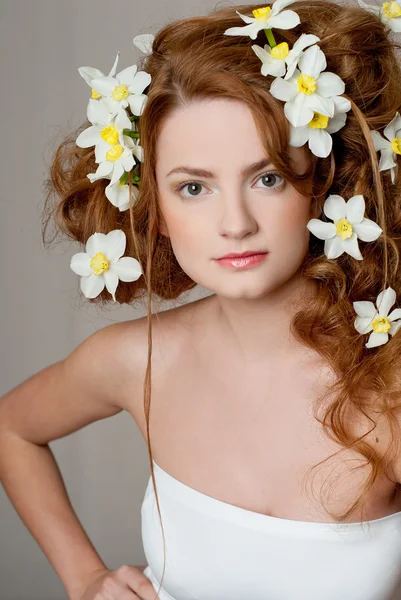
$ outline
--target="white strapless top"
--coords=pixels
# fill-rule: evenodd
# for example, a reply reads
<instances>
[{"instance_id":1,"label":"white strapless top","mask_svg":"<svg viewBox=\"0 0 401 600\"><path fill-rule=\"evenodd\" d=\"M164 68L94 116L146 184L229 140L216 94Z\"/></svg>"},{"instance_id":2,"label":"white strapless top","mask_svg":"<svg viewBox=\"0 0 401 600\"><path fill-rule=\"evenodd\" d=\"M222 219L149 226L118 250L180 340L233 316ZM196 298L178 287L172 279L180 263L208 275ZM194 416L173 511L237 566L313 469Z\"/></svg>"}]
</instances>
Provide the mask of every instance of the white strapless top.
<instances>
[{"instance_id":1,"label":"white strapless top","mask_svg":"<svg viewBox=\"0 0 401 600\"><path fill-rule=\"evenodd\" d=\"M166 567L162 588L159 593L160 600L391 600L401 598L401 591L394 597L391 592L401 583L401 511L385 517L361 523L327 523L298 521L264 515L213 498L179 481L153 462L166 542ZM141 509L143 546L148 565L144 572L157 592L163 569L163 540L152 481L150 476Z\"/></svg>"}]
</instances>

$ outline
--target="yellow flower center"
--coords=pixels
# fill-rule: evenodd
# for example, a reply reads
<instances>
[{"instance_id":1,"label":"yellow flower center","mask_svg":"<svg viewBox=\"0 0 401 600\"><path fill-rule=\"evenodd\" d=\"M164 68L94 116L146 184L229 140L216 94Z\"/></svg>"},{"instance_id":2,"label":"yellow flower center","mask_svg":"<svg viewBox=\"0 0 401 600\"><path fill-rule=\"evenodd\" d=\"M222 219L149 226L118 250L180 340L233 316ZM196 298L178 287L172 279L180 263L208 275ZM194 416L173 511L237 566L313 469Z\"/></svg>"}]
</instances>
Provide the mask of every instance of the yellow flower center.
<instances>
[{"instance_id":1,"label":"yellow flower center","mask_svg":"<svg viewBox=\"0 0 401 600\"><path fill-rule=\"evenodd\" d=\"M341 220L335 221L334 222L334 223L336 227L336 234L342 239L340 240L344 240L351 237L353 233L352 225L351 224L347 219L343 218L339 219Z\"/></svg>"},{"instance_id":2,"label":"yellow flower center","mask_svg":"<svg viewBox=\"0 0 401 600\"><path fill-rule=\"evenodd\" d=\"M284 42L279 44L270 50L270 52L271 56L279 60L284 60L288 57L289 51L289 47L287 42Z\"/></svg>"},{"instance_id":3,"label":"yellow flower center","mask_svg":"<svg viewBox=\"0 0 401 600\"><path fill-rule=\"evenodd\" d=\"M113 125L111 125L106 127L101 130L100 135L104 140L112 146L113 146L118 142L119 136L119 132L117 128Z\"/></svg>"},{"instance_id":4,"label":"yellow flower center","mask_svg":"<svg viewBox=\"0 0 401 600\"><path fill-rule=\"evenodd\" d=\"M385 14L388 18L396 18L401 16L401 7L397 2L393 1L389 2L383 2L383 10Z\"/></svg>"},{"instance_id":5,"label":"yellow flower center","mask_svg":"<svg viewBox=\"0 0 401 600\"><path fill-rule=\"evenodd\" d=\"M96 100L101 98L102 96L101 94L97 92L93 87L92 90L92 99L96 99Z\"/></svg>"},{"instance_id":6,"label":"yellow flower center","mask_svg":"<svg viewBox=\"0 0 401 600\"><path fill-rule=\"evenodd\" d=\"M100 252L93 256L90 262L90 266L92 269L95 275L100 275L109 268L109 263L107 259L104 254Z\"/></svg>"},{"instance_id":7,"label":"yellow flower center","mask_svg":"<svg viewBox=\"0 0 401 600\"><path fill-rule=\"evenodd\" d=\"M397 154L401 155L401 138L394 138L392 142L392 150Z\"/></svg>"},{"instance_id":8,"label":"yellow flower center","mask_svg":"<svg viewBox=\"0 0 401 600\"><path fill-rule=\"evenodd\" d=\"M112 94L113 98L115 101L124 100L130 93L125 83L121 85L115 87Z\"/></svg>"},{"instance_id":9,"label":"yellow flower center","mask_svg":"<svg viewBox=\"0 0 401 600\"><path fill-rule=\"evenodd\" d=\"M324 129L328 126L329 117L323 115L317 112L314 112L314 115L311 121L308 123L309 127L314 128L319 128Z\"/></svg>"},{"instance_id":10,"label":"yellow flower center","mask_svg":"<svg viewBox=\"0 0 401 600\"><path fill-rule=\"evenodd\" d=\"M311 95L316 89L316 79L308 75L301 73L297 81L299 91L306 94Z\"/></svg>"},{"instance_id":11,"label":"yellow flower center","mask_svg":"<svg viewBox=\"0 0 401 600\"><path fill-rule=\"evenodd\" d=\"M123 147L119 144L116 144L114 147L109 150L106 154L106 160L113 162L117 161L120 158L124 151Z\"/></svg>"},{"instance_id":12,"label":"yellow flower center","mask_svg":"<svg viewBox=\"0 0 401 600\"><path fill-rule=\"evenodd\" d=\"M254 9L252 12L255 17L258 21L267 21L269 17L271 11L271 7L264 7L262 8Z\"/></svg>"},{"instance_id":13,"label":"yellow flower center","mask_svg":"<svg viewBox=\"0 0 401 600\"><path fill-rule=\"evenodd\" d=\"M391 328L391 324L388 318L384 317L377 317L372 323L373 331L376 333L387 333L390 328Z\"/></svg>"}]
</instances>

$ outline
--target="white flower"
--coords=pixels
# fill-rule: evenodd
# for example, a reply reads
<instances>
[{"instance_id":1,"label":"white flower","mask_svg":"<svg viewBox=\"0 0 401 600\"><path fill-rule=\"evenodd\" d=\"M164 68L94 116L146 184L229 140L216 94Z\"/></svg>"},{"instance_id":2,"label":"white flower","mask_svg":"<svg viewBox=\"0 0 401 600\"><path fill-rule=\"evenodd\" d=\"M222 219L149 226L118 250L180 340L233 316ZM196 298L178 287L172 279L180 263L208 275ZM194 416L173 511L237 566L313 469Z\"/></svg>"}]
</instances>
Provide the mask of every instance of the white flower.
<instances>
[{"instance_id":1,"label":"white flower","mask_svg":"<svg viewBox=\"0 0 401 600\"><path fill-rule=\"evenodd\" d=\"M383 132L386 139L377 131L371 129L371 133L376 151L380 151L381 155L379 165L379 170L382 171L390 169L392 183L394 183L398 172L397 155L401 155L401 117L398 111L392 120L386 127Z\"/></svg>"},{"instance_id":2,"label":"white flower","mask_svg":"<svg viewBox=\"0 0 401 600\"><path fill-rule=\"evenodd\" d=\"M315 111L330 118L334 117L335 105L332 97L343 94L346 86L339 76L330 72L321 73L327 66L325 55L318 46L314 45L307 49L302 55L292 77L287 80L276 78L270 86L270 91L273 96L285 102L284 111L287 118L294 127L307 125L313 119Z\"/></svg>"},{"instance_id":3,"label":"white flower","mask_svg":"<svg viewBox=\"0 0 401 600\"><path fill-rule=\"evenodd\" d=\"M78 70L80 74L86 82L92 89L92 100L98 100L102 99L102 95L97 92L93 87L92 81L100 77L105 77L105 74L100 70L95 68L89 67L80 67ZM118 113L119 105L113 101L106 104L112 114ZM112 77L115 75L120 53L118 51L116 58L108 76Z\"/></svg>"},{"instance_id":4,"label":"white flower","mask_svg":"<svg viewBox=\"0 0 401 600\"><path fill-rule=\"evenodd\" d=\"M124 183L124 184L118 181L114 184L110 184L106 187L105 192L106 196L110 201L113 205L119 208L120 212L124 211L128 209L130 205L130 198L129 185ZM139 193L139 189L136 185L132 185L132 193L134 203L137 198Z\"/></svg>"},{"instance_id":5,"label":"white flower","mask_svg":"<svg viewBox=\"0 0 401 600\"><path fill-rule=\"evenodd\" d=\"M143 274L140 264L136 259L129 257L122 257L126 247L126 237L124 231L116 229L107 234L95 233L90 236L86 244L86 252L78 253L71 258L70 268L77 274L81 276L80 286L83 293L87 298L94 298L102 292L105 286L116 302L115 293L119 280L126 282L136 281Z\"/></svg>"},{"instance_id":6,"label":"white flower","mask_svg":"<svg viewBox=\"0 0 401 600\"><path fill-rule=\"evenodd\" d=\"M363 8L380 18L384 24L388 26L391 30L397 32L401 32L401 6L399 1L382 2L381 6L372 6L367 4L362 0L358 0L359 5Z\"/></svg>"},{"instance_id":7,"label":"white flower","mask_svg":"<svg viewBox=\"0 0 401 600\"><path fill-rule=\"evenodd\" d=\"M152 53L152 48L155 37L153 34L143 34L136 36L133 40L134 45L143 53L148 55Z\"/></svg>"},{"instance_id":8,"label":"white flower","mask_svg":"<svg viewBox=\"0 0 401 600\"><path fill-rule=\"evenodd\" d=\"M242 14L236 11L243 21L248 24L247 26L230 28L225 31L225 35L244 35L248 36L255 40L260 30L276 28L286 30L296 27L300 23L300 19L297 13L291 10L279 12L284 8L296 0L275 0L271 7L269 6L253 10L254 18Z\"/></svg>"},{"instance_id":9,"label":"white flower","mask_svg":"<svg viewBox=\"0 0 401 600\"><path fill-rule=\"evenodd\" d=\"M136 65L132 65L119 73L114 77L108 76L99 77L92 80L92 85L94 89L105 97L111 98L114 102L118 103L120 108L125 108L129 105L133 115L140 116L142 113L148 98L146 94L143 94L144 89L151 83L151 75L144 71L138 71Z\"/></svg>"},{"instance_id":10,"label":"white flower","mask_svg":"<svg viewBox=\"0 0 401 600\"><path fill-rule=\"evenodd\" d=\"M345 252L358 260L362 260L363 258L359 250L357 238L367 242L376 240L382 234L382 229L375 223L369 219L364 218L365 206L364 196L360 195L353 196L346 203L342 197L338 195L330 195L326 200L324 204L323 211L326 216L334 221L333 223L324 222L318 219L312 219L308 222L307 227L314 235L320 239L325 240L324 251L327 257L333 259L338 257Z\"/></svg>"},{"instance_id":11,"label":"white flower","mask_svg":"<svg viewBox=\"0 0 401 600\"><path fill-rule=\"evenodd\" d=\"M324 158L328 156L332 149L332 138L330 134L337 132L345 125L347 117L346 112L350 111L351 105L350 101L341 96L332 96L335 106L335 112L334 117L330 118L315 112L311 121L306 126L295 127L290 123L290 145L296 147L303 146L307 141L309 148L314 155Z\"/></svg>"},{"instance_id":12,"label":"white flower","mask_svg":"<svg viewBox=\"0 0 401 600\"><path fill-rule=\"evenodd\" d=\"M390 286L378 295L376 303L377 309L371 301L361 301L353 302L353 306L357 316L354 322L354 326L360 334L364 334L373 331L369 337L368 342L364 345L369 348L375 347L386 343L389 338L388 334L394 335L401 328L401 308L395 309L388 315L390 308L394 305L396 298L396 293Z\"/></svg>"},{"instance_id":13,"label":"white flower","mask_svg":"<svg viewBox=\"0 0 401 600\"><path fill-rule=\"evenodd\" d=\"M310 34L302 34L295 43L290 52L287 42L283 42L272 48L267 43L263 48L257 45L252 45L252 49L262 62L261 73L265 76L269 75L281 77L285 75L285 79L290 78L293 74L299 59L306 47L321 40L317 36ZM288 68L286 72L286 64Z\"/></svg>"},{"instance_id":14,"label":"white flower","mask_svg":"<svg viewBox=\"0 0 401 600\"><path fill-rule=\"evenodd\" d=\"M125 110L120 108L116 115L111 114L105 104L92 99L88 102L87 114L87 118L93 124L78 135L76 143L79 147L86 148L92 146L96 146L96 150L108 150L118 143L125 147L129 140L128 136L124 136L123 130L126 129L132 130L132 124Z\"/></svg>"}]
</instances>

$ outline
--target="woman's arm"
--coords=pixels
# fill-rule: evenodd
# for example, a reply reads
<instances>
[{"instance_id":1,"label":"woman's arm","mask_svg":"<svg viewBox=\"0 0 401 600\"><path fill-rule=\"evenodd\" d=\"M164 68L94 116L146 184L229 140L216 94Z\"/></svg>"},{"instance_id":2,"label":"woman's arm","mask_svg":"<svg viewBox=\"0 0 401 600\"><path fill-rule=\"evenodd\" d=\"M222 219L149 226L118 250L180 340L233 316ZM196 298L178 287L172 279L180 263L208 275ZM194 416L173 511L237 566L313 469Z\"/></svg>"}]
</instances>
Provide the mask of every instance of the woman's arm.
<instances>
[{"instance_id":1,"label":"woman's arm","mask_svg":"<svg viewBox=\"0 0 401 600\"><path fill-rule=\"evenodd\" d=\"M24 523L38 543L63 583L70 599L80 598L79 593L94 570L107 568L93 546L78 519L69 500L62 476L48 443L76 431L90 423L119 413L124 408L123 391L135 372L135 365L127 358L136 353L128 353L125 341L126 323L117 323L100 330L79 345L67 358L40 371L0 398L0 480L10 500ZM131 341L134 328L131 321L129 327Z\"/></svg>"}]
</instances>

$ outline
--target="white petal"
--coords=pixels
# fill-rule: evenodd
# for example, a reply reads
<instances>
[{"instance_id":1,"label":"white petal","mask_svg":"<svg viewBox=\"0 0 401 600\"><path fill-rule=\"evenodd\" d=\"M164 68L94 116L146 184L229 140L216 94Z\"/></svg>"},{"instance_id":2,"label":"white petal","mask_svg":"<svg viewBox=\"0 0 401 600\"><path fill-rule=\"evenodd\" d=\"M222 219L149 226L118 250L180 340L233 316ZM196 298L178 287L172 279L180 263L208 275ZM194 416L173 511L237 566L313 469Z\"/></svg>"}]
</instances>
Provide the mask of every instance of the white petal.
<instances>
[{"instance_id":1,"label":"white petal","mask_svg":"<svg viewBox=\"0 0 401 600\"><path fill-rule=\"evenodd\" d=\"M341 78L337 74L330 72L324 72L318 77L316 84L316 93L325 98L326 98L343 94L345 90L345 84Z\"/></svg>"},{"instance_id":2,"label":"white petal","mask_svg":"<svg viewBox=\"0 0 401 600\"><path fill-rule=\"evenodd\" d=\"M91 258L99 252L104 254L107 248L106 235L102 233L95 233L91 235L88 239L86 243L86 247L85 248L86 252Z\"/></svg>"},{"instance_id":3,"label":"white petal","mask_svg":"<svg viewBox=\"0 0 401 600\"><path fill-rule=\"evenodd\" d=\"M114 125L118 130L127 129L131 130L132 128L132 124L125 109L121 108L120 109L115 119Z\"/></svg>"},{"instance_id":4,"label":"white petal","mask_svg":"<svg viewBox=\"0 0 401 600\"><path fill-rule=\"evenodd\" d=\"M320 239L325 240L332 238L336 235L336 226L332 223L327 223L320 220L314 218L307 223L307 227L311 233Z\"/></svg>"},{"instance_id":5,"label":"white petal","mask_svg":"<svg viewBox=\"0 0 401 600\"><path fill-rule=\"evenodd\" d=\"M381 150L381 155L379 163L379 170L382 171L392 168L396 166L396 164L393 158L393 154L394 154L391 148L390 146L390 148L383 150Z\"/></svg>"},{"instance_id":6,"label":"white petal","mask_svg":"<svg viewBox=\"0 0 401 600\"><path fill-rule=\"evenodd\" d=\"M109 124L111 120L112 116L109 111L108 105L103 101L96 100L90 99L88 104L87 113L88 120L93 124L96 124L102 127Z\"/></svg>"},{"instance_id":7,"label":"white petal","mask_svg":"<svg viewBox=\"0 0 401 600\"><path fill-rule=\"evenodd\" d=\"M298 54L306 48L311 45L321 40L318 36L311 34L306 34L304 33L298 38L294 44L292 49L289 54L289 57L292 53L294 54Z\"/></svg>"},{"instance_id":8,"label":"white petal","mask_svg":"<svg viewBox=\"0 0 401 600\"><path fill-rule=\"evenodd\" d=\"M272 9L270 15L274 16L277 14L285 8L294 2L296 1L294 0L275 0L271 7Z\"/></svg>"},{"instance_id":9,"label":"white petal","mask_svg":"<svg viewBox=\"0 0 401 600\"><path fill-rule=\"evenodd\" d=\"M328 259L333 259L337 258L345 252L342 246L341 239L336 235L330 239L326 239L324 246L324 251Z\"/></svg>"},{"instance_id":10,"label":"white petal","mask_svg":"<svg viewBox=\"0 0 401 600\"><path fill-rule=\"evenodd\" d=\"M131 85L130 86L130 90L133 94L137 95L141 95L147 86L148 87L150 84L152 79L150 74L144 71L140 71L136 73L136 74Z\"/></svg>"},{"instance_id":11,"label":"white petal","mask_svg":"<svg viewBox=\"0 0 401 600\"><path fill-rule=\"evenodd\" d=\"M278 99L282 101L289 101L295 98L298 94L298 87L289 81L286 81L280 78L276 78L272 83L269 90L272 95Z\"/></svg>"},{"instance_id":12,"label":"white petal","mask_svg":"<svg viewBox=\"0 0 401 600\"><path fill-rule=\"evenodd\" d=\"M312 119L314 115L314 111L306 106L307 99L307 95L303 93L298 93L296 97L292 101L287 101L284 107L284 112L286 117L294 127L298 127L307 125Z\"/></svg>"},{"instance_id":13,"label":"white petal","mask_svg":"<svg viewBox=\"0 0 401 600\"><path fill-rule=\"evenodd\" d=\"M95 298L103 291L105 284L103 275L95 275L93 272L90 276L81 278L80 285L81 290L87 298Z\"/></svg>"},{"instance_id":14,"label":"white petal","mask_svg":"<svg viewBox=\"0 0 401 600\"><path fill-rule=\"evenodd\" d=\"M92 87L99 93L103 95L112 96L113 90L114 92L115 87L119 85L119 83L117 79L113 77L105 76L106 77L95 78L92 82Z\"/></svg>"},{"instance_id":15,"label":"white petal","mask_svg":"<svg viewBox=\"0 0 401 600\"><path fill-rule=\"evenodd\" d=\"M369 242L376 240L382 234L382 230L376 223L369 219L364 218L361 223L352 224L353 230L362 241Z\"/></svg>"},{"instance_id":16,"label":"white petal","mask_svg":"<svg viewBox=\"0 0 401 600\"><path fill-rule=\"evenodd\" d=\"M394 117L391 121L386 127L383 132L384 135L391 143L393 140L396 136L396 131L401 128L401 117L398 111L397 111Z\"/></svg>"},{"instance_id":17,"label":"white petal","mask_svg":"<svg viewBox=\"0 0 401 600\"><path fill-rule=\"evenodd\" d=\"M139 262L137 259L130 257L123 257L116 263L112 264L112 271L116 273L121 281L128 282L136 281L142 274L142 270Z\"/></svg>"},{"instance_id":18,"label":"white petal","mask_svg":"<svg viewBox=\"0 0 401 600\"><path fill-rule=\"evenodd\" d=\"M397 33L400 33L401 31L401 18L399 17L395 18L393 18L388 20L387 23L388 27L393 31Z\"/></svg>"},{"instance_id":19,"label":"white petal","mask_svg":"<svg viewBox=\"0 0 401 600\"><path fill-rule=\"evenodd\" d=\"M110 71L107 76L114 77L116 73L117 66L119 59L120 52L118 50L116 57L116 58Z\"/></svg>"},{"instance_id":20,"label":"white petal","mask_svg":"<svg viewBox=\"0 0 401 600\"><path fill-rule=\"evenodd\" d=\"M397 308L399 309L395 309L386 317L388 318L390 322L394 321L397 319L401 319L401 308Z\"/></svg>"},{"instance_id":21,"label":"white petal","mask_svg":"<svg viewBox=\"0 0 401 600\"><path fill-rule=\"evenodd\" d=\"M106 287L110 294L112 295L114 302L116 302L115 292L119 281L118 275L114 271L109 268L109 269L104 272L103 274Z\"/></svg>"},{"instance_id":22,"label":"white petal","mask_svg":"<svg viewBox=\"0 0 401 600\"><path fill-rule=\"evenodd\" d=\"M300 147L304 145L309 139L310 128L306 125L301 127L295 127L292 125L290 125L290 140L289 142L291 146L296 147Z\"/></svg>"},{"instance_id":23,"label":"white petal","mask_svg":"<svg viewBox=\"0 0 401 600\"><path fill-rule=\"evenodd\" d=\"M230 28L225 31L225 35L238 35L242 36L244 35L248 36L255 41L260 30L264 28L263 24L255 20L251 24L243 27L236 27Z\"/></svg>"},{"instance_id":24,"label":"white petal","mask_svg":"<svg viewBox=\"0 0 401 600\"><path fill-rule=\"evenodd\" d=\"M335 194L330 194L327 198L324 204L323 211L326 216L334 221L338 221L342 218L345 218L346 212L346 204L344 199L340 196Z\"/></svg>"},{"instance_id":25,"label":"white petal","mask_svg":"<svg viewBox=\"0 0 401 600\"><path fill-rule=\"evenodd\" d=\"M374 130L370 130L371 136L373 140L376 151L383 150L391 149L391 142L390 142L383 137L378 131Z\"/></svg>"},{"instance_id":26,"label":"white petal","mask_svg":"<svg viewBox=\"0 0 401 600\"><path fill-rule=\"evenodd\" d=\"M400 329L401 325L401 320L393 323L392 324L388 332L389 334L394 335Z\"/></svg>"},{"instance_id":27,"label":"white petal","mask_svg":"<svg viewBox=\"0 0 401 600\"><path fill-rule=\"evenodd\" d=\"M293 28L300 24L300 18L298 14L294 11L288 10L274 16L271 16L268 21L270 28L276 28L284 30L288 30Z\"/></svg>"},{"instance_id":28,"label":"white petal","mask_svg":"<svg viewBox=\"0 0 401 600\"><path fill-rule=\"evenodd\" d=\"M91 257L86 253L81 252L72 256L70 263L70 268L77 274L81 276L89 276L92 272L92 268L91 270L90 263Z\"/></svg>"},{"instance_id":29,"label":"white petal","mask_svg":"<svg viewBox=\"0 0 401 600\"><path fill-rule=\"evenodd\" d=\"M91 88L92 86L92 79L104 76L104 74L101 70L94 68L85 66L83 67L78 68L78 71L81 76L86 82Z\"/></svg>"},{"instance_id":30,"label":"white petal","mask_svg":"<svg viewBox=\"0 0 401 600\"><path fill-rule=\"evenodd\" d=\"M332 99L335 105L335 113L345 113L351 110L351 104L350 100L349 100L343 96L339 95L334 95Z\"/></svg>"},{"instance_id":31,"label":"white petal","mask_svg":"<svg viewBox=\"0 0 401 600\"><path fill-rule=\"evenodd\" d=\"M315 156L323 158L327 157L330 153L332 149L332 139L330 135L323 129L315 128L317 129L311 129L309 137L309 147L312 152Z\"/></svg>"},{"instance_id":32,"label":"white petal","mask_svg":"<svg viewBox=\"0 0 401 600\"><path fill-rule=\"evenodd\" d=\"M363 195L359 194L354 196L350 198L346 204L345 210L346 212L345 216L348 221L353 225L357 223L361 223L364 217L365 207L365 203Z\"/></svg>"},{"instance_id":33,"label":"white petal","mask_svg":"<svg viewBox=\"0 0 401 600\"><path fill-rule=\"evenodd\" d=\"M371 301L354 301L353 304L354 309L358 316L362 318L370 318L372 321L377 312L374 305Z\"/></svg>"},{"instance_id":34,"label":"white petal","mask_svg":"<svg viewBox=\"0 0 401 600\"><path fill-rule=\"evenodd\" d=\"M387 343L389 337L387 333L380 332L378 333L373 332L369 337L368 342L364 345L369 348L370 348L382 345L386 343Z\"/></svg>"},{"instance_id":35,"label":"white petal","mask_svg":"<svg viewBox=\"0 0 401 600\"><path fill-rule=\"evenodd\" d=\"M396 300L396 293L394 289L389 287L384 291L380 292L377 298L376 304L379 314L379 316L383 317L387 317L388 313L390 309L394 304Z\"/></svg>"},{"instance_id":36,"label":"white petal","mask_svg":"<svg viewBox=\"0 0 401 600\"><path fill-rule=\"evenodd\" d=\"M373 330L372 324L372 319L368 317L357 317L354 321L354 326L358 333L363 334L368 333Z\"/></svg>"},{"instance_id":37,"label":"white petal","mask_svg":"<svg viewBox=\"0 0 401 600\"><path fill-rule=\"evenodd\" d=\"M142 52L146 54L151 54L152 52L152 48L155 37L153 34L141 34L137 36L133 39L133 41L134 45Z\"/></svg>"},{"instance_id":38,"label":"white petal","mask_svg":"<svg viewBox=\"0 0 401 600\"><path fill-rule=\"evenodd\" d=\"M127 87L129 87L133 84L134 80L134 78L139 68L135 65L131 65L130 67L126 67L126 68L119 72L116 78L121 86L124 82Z\"/></svg>"},{"instance_id":39,"label":"white petal","mask_svg":"<svg viewBox=\"0 0 401 600\"><path fill-rule=\"evenodd\" d=\"M307 49L301 57L298 64L301 72L317 79L318 79L321 72L325 69L327 65L325 56L319 46L315 45Z\"/></svg>"},{"instance_id":40,"label":"white petal","mask_svg":"<svg viewBox=\"0 0 401 600\"><path fill-rule=\"evenodd\" d=\"M137 116L141 116L145 107L148 98L146 95L142 94L137 96L133 95L129 96L128 99L129 105L133 114Z\"/></svg>"},{"instance_id":41,"label":"white petal","mask_svg":"<svg viewBox=\"0 0 401 600\"><path fill-rule=\"evenodd\" d=\"M101 140L100 135L100 128L97 126L91 126L80 133L76 140L76 145L82 148L87 148L95 145Z\"/></svg>"},{"instance_id":42,"label":"white petal","mask_svg":"<svg viewBox=\"0 0 401 600\"><path fill-rule=\"evenodd\" d=\"M306 95L305 105L313 111L318 112L330 118L334 116L335 105L331 98L325 98L317 93L316 92L310 95Z\"/></svg>"},{"instance_id":43,"label":"white petal","mask_svg":"<svg viewBox=\"0 0 401 600\"><path fill-rule=\"evenodd\" d=\"M330 118L327 126L325 130L326 130L327 133L332 134L338 132L343 126L344 128L347 118L347 114L343 112L340 112L336 114L335 113L334 117Z\"/></svg>"},{"instance_id":44,"label":"white petal","mask_svg":"<svg viewBox=\"0 0 401 600\"><path fill-rule=\"evenodd\" d=\"M105 253L106 257L110 263L114 263L124 254L126 246L126 238L125 234L122 230L116 229L107 234L106 237L107 249Z\"/></svg>"},{"instance_id":45,"label":"white petal","mask_svg":"<svg viewBox=\"0 0 401 600\"><path fill-rule=\"evenodd\" d=\"M369 12L378 16L379 16L381 8L376 6L367 4L362 0L358 0L358 4L363 8Z\"/></svg>"},{"instance_id":46,"label":"white petal","mask_svg":"<svg viewBox=\"0 0 401 600\"><path fill-rule=\"evenodd\" d=\"M357 236L354 232L351 237L342 241L342 246L345 252L346 252L351 256L357 260L363 260L363 258L361 254L359 249Z\"/></svg>"}]
</instances>

